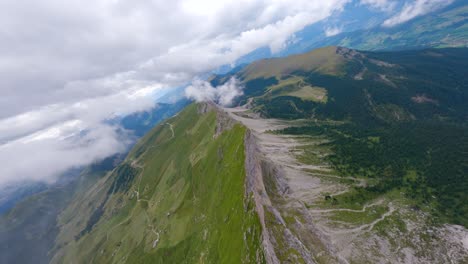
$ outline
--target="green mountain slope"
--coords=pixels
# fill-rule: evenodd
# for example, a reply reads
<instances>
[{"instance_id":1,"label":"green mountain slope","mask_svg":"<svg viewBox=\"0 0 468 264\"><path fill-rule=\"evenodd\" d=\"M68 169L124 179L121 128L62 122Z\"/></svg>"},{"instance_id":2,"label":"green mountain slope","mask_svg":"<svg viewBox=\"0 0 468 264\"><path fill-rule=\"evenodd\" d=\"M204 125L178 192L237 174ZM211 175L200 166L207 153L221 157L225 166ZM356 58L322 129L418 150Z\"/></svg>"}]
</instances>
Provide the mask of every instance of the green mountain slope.
<instances>
[{"instance_id":1,"label":"green mountain slope","mask_svg":"<svg viewBox=\"0 0 468 264\"><path fill-rule=\"evenodd\" d=\"M123 154L118 154L83 168L77 168L70 172L65 173L58 182L50 185L33 183L29 189L18 189L22 191L32 192L16 204L10 205L18 199L17 195L23 196L17 189L10 193L6 192L2 198L8 202L4 208L13 207L0 216L0 263L49 263L54 254L56 246L57 235L65 235L59 232L58 224L64 225L71 230L68 235L81 231L79 223L70 219L77 214L81 216L75 219L79 219L89 215L95 210L94 205L98 202L88 199L86 204L81 204L80 208L76 206L77 200L73 198L86 196L89 188L99 186L106 174L121 162ZM141 136L151 129L155 124L179 111L190 102L184 99L171 104L158 103L149 113L142 112L120 119L116 119L109 121L118 124L136 136ZM62 222L58 221L58 215L62 215ZM24 254L24 249L28 249L28 254Z\"/></svg>"},{"instance_id":2,"label":"green mountain slope","mask_svg":"<svg viewBox=\"0 0 468 264\"><path fill-rule=\"evenodd\" d=\"M14 209L5 216L0 219L0 251L2 252L0 259L0 263L49 263L48 251L53 247L55 241L55 237L59 231L56 225L56 217L59 213L66 205L70 198L67 193L71 191L71 186L59 186L51 189L38 195L34 195L16 205ZM29 249L27 254L24 253L25 249Z\"/></svg>"},{"instance_id":3,"label":"green mountain slope","mask_svg":"<svg viewBox=\"0 0 468 264\"><path fill-rule=\"evenodd\" d=\"M100 178L104 176L110 164L118 159L118 157L111 157L95 165L92 165L82 171L81 174L74 179L67 179L47 188L46 190L30 196L17 204L7 213L0 217L0 250L2 253L0 256L0 263L49 263L53 254L51 250L55 247L56 238L59 233L58 222L57 218L62 212L68 208L73 196L83 196L87 189L92 187Z\"/></svg>"},{"instance_id":4,"label":"green mountain slope","mask_svg":"<svg viewBox=\"0 0 468 264\"><path fill-rule=\"evenodd\" d=\"M288 118L313 117L347 119L362 123L377 122L388 122L408 120L441 120L466 121L468 117L468 108L465 102L468 98L468 90L466 85L468 49L447 49L393 52L362 52L339 47L326 47L303 54L282 58L264 60L248 65L234 75L245 83L244 97L239 100L240 105L250 99L254 110L268 117ZM230 74L214 78L212 82L216 84L230 78Z\"/></svg>"},{"instance_id":5,"label":"green mountain slope","mask_svg":"<svg viewBox=\"0 0 468 264\"><path fill-rule=\"evenodd\" d=\"M138 143L123 163L97 184L84 196L76 197L72 204L60 219L62 227L58 242L58 252L53 259L53 263L118 263L263 263L264 259L261 247L261 227L251 199L246 194L245 186L244 143L245 128L222 117L220 113L210 106L192 104L177 116L156 127Z\"/></svg>"},{"instance_id":6,"label":"green mountain slope","mask_svg":"<svg viewBox=\"0 0 468 264\"><path fill-rule=\"evenodd\" d=\"M342 73L341 67L344 62L344 58L337 53L337 47L326 47L318 49L303 54L295 55L283 58L276 58L266 59L254 62L246 66L239 74L246 80L250 80L260 78L265 78L286 76L298 71L309 72L318 72L323 74L338 75Z\"/></svg>"}]
</instances>

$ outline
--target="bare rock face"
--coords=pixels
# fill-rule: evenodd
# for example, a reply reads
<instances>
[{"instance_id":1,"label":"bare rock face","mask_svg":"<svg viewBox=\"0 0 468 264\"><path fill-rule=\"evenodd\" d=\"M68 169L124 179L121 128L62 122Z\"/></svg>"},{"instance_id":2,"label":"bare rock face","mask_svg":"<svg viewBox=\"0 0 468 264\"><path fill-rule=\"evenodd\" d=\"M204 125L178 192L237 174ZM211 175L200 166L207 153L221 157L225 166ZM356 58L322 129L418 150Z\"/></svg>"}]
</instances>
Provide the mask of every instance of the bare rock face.
<instances>
[{"instance_id":1,"label":"bare rock face","mask_svg":"<svg viewBox=\"0 0 468 264\"><path fill-rule=\"evenodd\" d=\"M213 110L217 110L218 109L214 103L212 102L202 102L204 103L199 103L198 106L197 111L198 109L198 114L205 114Z\"/></svg>"},{"instance_id":2,"label":"bare rock face","mask_svg":"<svg viewBox=\"0 0 468 264\"><path fill-rule=\"evenodd\" d=\"M203 114L207 113L211 111L215 111L217 116L216 121L216 126L215 137L219 136L223 131L232 129L233 126L238 122L230 117L230 116L217 105L213 102L203 102L198 105L198 112L199 114Z\"/></svg>"},{"instance_id":3,"label":"bare rock face","mask_svg":"<svg viewBox=\"0 0 468 264\"><path fill-rule=\"evenodd\" d=\"M364 57L364 55L358 51L343 47L337 47L336 49L336 53L343 56L344 58L349 59L363 59Z\"/></svg>"},{"instance_id":4,"label":"bare rock face","mask_svg":"<svg viewBox=\"0 0 468 264\"><path fill-rule=\"evenodd\" d=\"M229 117L224 111L218 109L217 114L217 121L216 126L215 137L216 137L222 133L223 131L232 129L233 126L238 122Z\"/></svg>"},{"instance_id":5,"label":"bare rock face","mask_svg":"<svg viewBox=\"0 0 468 264\"><path fill-rule=\"evenodd\" d=\"M265 206L272 206L263 182L261 162L262 156L259 152L255 137L251 130L248 130L245 136L244 142L245 146L245 150L246 182L246 195L248 196L252 195L256 206L256 210L262 226L262 243L267 263L275 264L280 263L276 255L269 231L266 227L265 218Z\"/></svg>"}]
</instances>

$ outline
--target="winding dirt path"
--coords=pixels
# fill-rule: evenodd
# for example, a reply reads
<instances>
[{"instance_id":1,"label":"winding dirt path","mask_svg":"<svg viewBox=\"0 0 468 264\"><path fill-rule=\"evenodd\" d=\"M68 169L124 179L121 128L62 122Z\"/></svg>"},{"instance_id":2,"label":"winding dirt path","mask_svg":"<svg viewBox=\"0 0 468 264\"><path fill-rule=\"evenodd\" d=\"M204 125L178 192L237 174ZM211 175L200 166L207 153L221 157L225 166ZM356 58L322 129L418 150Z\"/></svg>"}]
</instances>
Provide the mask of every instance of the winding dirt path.
<instances>
[{"instance_id":1,"label":"winding dirt path","mask_svg":"<svg viewBox=\"0 0 468 264\"><path fill-rule=\"evenodd\" d=\"M172 134L171 140L172 139L175 137L174 128L173 130L173 125L167 122L166 123L167 126L168 124Z\"/></svg>"},{"instance_id":2,"label":"winding dirt path","mask_svg":"<svg viewBox=\"0 0 468 264\"><path fill-rule=\"evenodd\" d=\"M372 230L376 224L377 224L382 221L387 217L391 215L397 210L393 207L391 203L389 203L389 210L383 214L382 215L382 216L368 224L364 224L357 227L353 228L342 229L336 230L329 228L322 227L325 232L329 234L340 235L348 234L353 233Z\"/></svg>"},{"instance_id":3,"label":"winding dirt path","mask_svg":"<svg viewBox=\"0 0 468 264\"><path fill-rule=\"evenodd\" d=\"M140 169L139 175L138 179L137 190L134 190L138 202L144 201L149 202L149 200L140 198L140 192L141 180L143 176L145 167L138 162L138 160L145 154L141 155L139 159L134 160L130 161L130 166L136 169ZM146 210L144 211L148 224L149 229L150 228L151 232L155 234L157 237L153 242L152 247L155 248L159 242L160 236L159 232L157 232L153 225L152 225L148 214ZM113 232L112 231L120 226L132 218L134 214L134 210L132 210L129 216L124 220L111 228L106 234L106 241L110 240L109 239L109 235ZM168 125L171 131L172 135L170 139L168 140L172 140L175 136L173 125L167 122L166 125ZM113 253L113 257L116 253L117 248ZM153 145L148 148L157 147Z\"/></svg>"},{"instance_id":4,"label":"winding dirt path","mask_svg":"<svg viewBox=\"0 0 468 264\"><path fill-rule=\"evenodd\" d=\"M327 209L309 209L308 211L312 213L323 213L338 212L342 211L347 212L356 212L361 213L365 212L367 208L372 207L378 205L380 205L384 202L382 201L378 201L376 202L364 205L362 209L351 209L345 208Z\"/></svg>"}]
</instances>

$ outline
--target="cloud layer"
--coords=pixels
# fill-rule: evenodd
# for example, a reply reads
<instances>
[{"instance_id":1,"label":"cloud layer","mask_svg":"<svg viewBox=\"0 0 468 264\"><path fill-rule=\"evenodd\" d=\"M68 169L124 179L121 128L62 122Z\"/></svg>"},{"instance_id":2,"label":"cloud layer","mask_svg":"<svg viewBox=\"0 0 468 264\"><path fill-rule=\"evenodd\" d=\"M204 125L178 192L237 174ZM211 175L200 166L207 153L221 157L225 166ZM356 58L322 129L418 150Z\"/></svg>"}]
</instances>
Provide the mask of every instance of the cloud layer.
<instances>
[{"instance_id":1,"label":"cloud layer","mask_svg":"<svg viewBox=\"0 0 468 264\"><path fill-rule=\"evenodd\" d=\"M0 107L0 185L21 180L53 181L59 174L73 167L85 165L125 149L127 142L118 128L108 124L106 120L115 116L146 110L153 106L155 98L171 87L177 87L189 82L196 76L222 65L232 63L238 58L260 47L267 46L273 51L281 50L293 34L308 25L326 18L336 12L340 12L349 0L314 1L304 0L291 1L285 0L224 0L127 1L99 0L86 2L75 0L66 1L52 0L33 1L19 0L0 1ZM208 91L216 91L208 97L225 105L242 92L233 79L226 85L218 88L208 87ZM192 89L202 88L206 84L199 80L192 83Z\"/></svg>"}]
</instances>

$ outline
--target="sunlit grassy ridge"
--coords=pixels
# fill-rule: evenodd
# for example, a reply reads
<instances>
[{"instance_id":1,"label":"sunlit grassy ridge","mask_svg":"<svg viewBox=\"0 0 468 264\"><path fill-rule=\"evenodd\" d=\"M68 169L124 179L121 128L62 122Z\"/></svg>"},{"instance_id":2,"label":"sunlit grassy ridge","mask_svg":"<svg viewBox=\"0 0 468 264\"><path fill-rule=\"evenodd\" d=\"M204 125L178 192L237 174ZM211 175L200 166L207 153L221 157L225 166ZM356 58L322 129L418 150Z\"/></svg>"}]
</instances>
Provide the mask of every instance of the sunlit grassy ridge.
<instances>
[{"instance_id":1,"label":"sunlit grassy ridge","mask_svg":"<svg viewBox=\"0 0 468 264\"><path fill-rule=\"evenodd\" d=\"M275 77L279 78L297 71L312 72L318 72L323 74L336 75L341 75L344 58L337 53L337 47L331 46L317 49L304 54L294 55L284 58L275 58L262 60L252 63L244 68L239 74L246 80L252 80L258 78L266 78Z\"/></svg>"},{"instance_id":2,"label":"sunlit grassy ridge","mask_svg":"<svg viewBox=\"0 0 468 264\"><path fill-rule=\"evenodd\" d=\"M216 136L217 114L214 110L203 114L198 112L197 105L193 104L177 116L158 126L140 141L121 166L130 166L139 172L135 176L127 177L129 184L110 195L104 206L102 215L92 229L63 249L63 256L58 255L55 262L108 263L255 263L264 262L260 241L261 227L251 199L245 196L244 140L245 128L239 124ZM116 168L114 174L127 171ZM115 175L113 179L120 179L119 175Z\"/></svg>"},{"instance_id":3,"label":"sunlit grassy ridge","mask_svg":"<svg viewBox=\"0 0 468 264\"><path fill-rule=\"evenodd\" d=\"M273 98L285 96L295 97L307 101L312 101L317 102L326 103L327 99L327 92L325 88L310 85L305 82L303 78L296 76L291 77L283 79L279 83L268 88L268 92L262 98L268 97Z\"/></svg>"}]
</instances>

